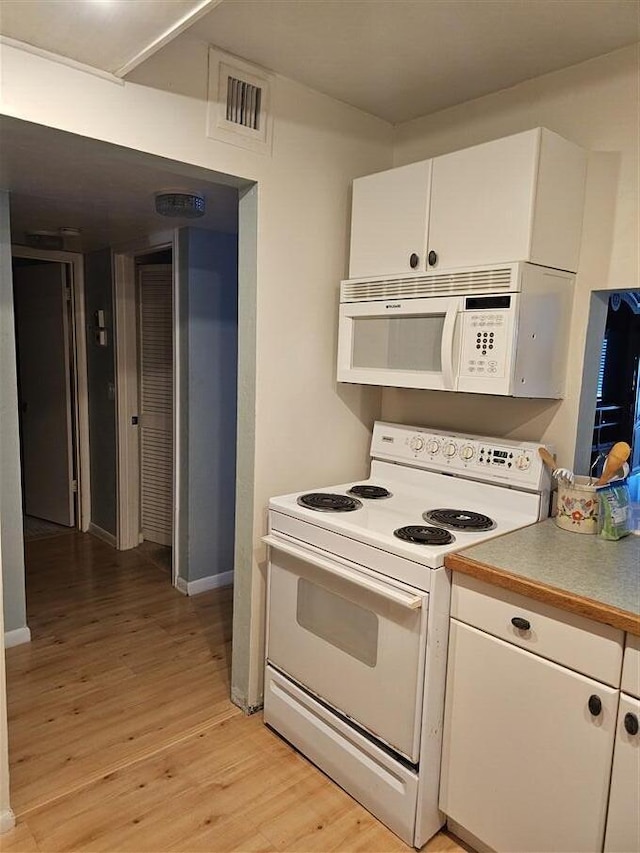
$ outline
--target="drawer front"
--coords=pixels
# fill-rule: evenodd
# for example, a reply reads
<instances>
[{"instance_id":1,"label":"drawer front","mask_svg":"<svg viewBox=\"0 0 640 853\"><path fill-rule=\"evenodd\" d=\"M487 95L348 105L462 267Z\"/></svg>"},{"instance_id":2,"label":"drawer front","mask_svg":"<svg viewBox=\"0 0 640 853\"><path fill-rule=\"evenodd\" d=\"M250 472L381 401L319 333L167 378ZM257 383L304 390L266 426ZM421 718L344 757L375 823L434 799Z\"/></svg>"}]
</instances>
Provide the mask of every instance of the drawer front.
<instances>
[{"instance_id":1,"label":"drawer front","mask_svg":"<svg viewBox=\"0 0 640 853\"><path fill-rule=\"evenodd\" d=\"M409 770L348 725L279 673L267 665L265 678L264 721L279 733L409 845L413 845L418 783L417 774Z\"/></svg>"},{"instance_id":2,"label":"drawer front","mask_svg":"<svg viewBox=\"0 0 640 853\"><path fill-rule=\"evenodd\" d=\"M455 574L452 589L451 615L459 620L532 652L615 687L620 686L624 632L619 630L561 610L461 574Z\"/></svg>"},{"instance_id":3,"label":"drawer front","mask_svg":"<svg viewBox=\"0 0 640 853\"><path fill-rule=\"evenodd\" d=\"M627 634L623 661L621 689L632 696L640 698L640 637L631 634Z\"/></svg>"}]
</instances>

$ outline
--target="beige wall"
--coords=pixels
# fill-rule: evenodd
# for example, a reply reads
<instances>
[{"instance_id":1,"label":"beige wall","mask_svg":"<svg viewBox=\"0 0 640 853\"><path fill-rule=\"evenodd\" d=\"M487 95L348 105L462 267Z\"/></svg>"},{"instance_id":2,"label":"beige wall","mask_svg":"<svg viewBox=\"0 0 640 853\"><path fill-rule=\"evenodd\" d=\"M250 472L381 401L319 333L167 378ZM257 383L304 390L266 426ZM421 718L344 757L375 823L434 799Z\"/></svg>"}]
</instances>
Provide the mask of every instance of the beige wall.
<instances>
[{"instance_id":1,"label":"beige wall","mask_svg":"<svg viewBox=\"0 0 640 853\"><path fill-rule=\"evenodd\" d=\"M139 69L123 86L5 46L2 50L1 113L258 182L255 302L257 329L255 356L244 357L243 394L252 384L246 372L255 369L255 406L243 398L243 412L255 413L255 434L246 417L241 425L239 454L248 459L255 453L252 483L247 480L251 466L240 461L243 518L252 498L252 542L243 541L239 553L252 555L251 565L236 566L238 587L245 596L233 634L244 665L234 667L234 696L250 706L260 701L261 649L265 550L259 539L265 529L267 496L361 476L365 473L370 428L379 411L380 393L377 389L335 385L335 357L338 282L346 272L349 185L353 177L391 166L393 130L388 124L281 77L275 78L273 157L268 157L208 139L205 134L207 65L207 46L184 35ZM243 292L240 300L250 326L250 307ZM244 263L241 286L253 286Z\"/></svg>"},{"instance_id":2,"label":"beige wall","mask_svg":"<svg viewBox=\"0 0 640 853\"><path fill-rule=\"evenodd\" d=\"M401 165L538 126L546 126L590 151L579 274L576 283L566 399L558 402L515 400L479 396L388 389L383 392L383 417L387 420L547 441L555 445L563 464L573 464L582 383L584 344L592 290L640 287L638 263L639 229L639 46L634 46L397 127L395 136L394 165ZM585 395L595 406L595 393Z\"/></svg>"}]
</instances>

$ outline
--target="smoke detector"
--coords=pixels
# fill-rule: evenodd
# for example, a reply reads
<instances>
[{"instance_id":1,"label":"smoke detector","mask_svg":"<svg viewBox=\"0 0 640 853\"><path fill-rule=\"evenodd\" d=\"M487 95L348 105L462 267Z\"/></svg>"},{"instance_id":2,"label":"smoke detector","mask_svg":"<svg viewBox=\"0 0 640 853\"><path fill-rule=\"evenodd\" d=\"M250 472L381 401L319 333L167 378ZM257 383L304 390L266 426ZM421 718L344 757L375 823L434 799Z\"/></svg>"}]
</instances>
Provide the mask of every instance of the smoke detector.
<instances>
[{"instance_id":1,"label":"smoke detector","mask_svg":"<svg viewBox=\"0 0 640 853\"><path fill-rule=\"evenodd\" d=\"M188 219L202 217L206 211L206 204L205 197L198 193L174 191L163 191L156 194L155 199L155 209L158 214L169 217L176 218L186 218Z\"/></svg>"}]
</instances>

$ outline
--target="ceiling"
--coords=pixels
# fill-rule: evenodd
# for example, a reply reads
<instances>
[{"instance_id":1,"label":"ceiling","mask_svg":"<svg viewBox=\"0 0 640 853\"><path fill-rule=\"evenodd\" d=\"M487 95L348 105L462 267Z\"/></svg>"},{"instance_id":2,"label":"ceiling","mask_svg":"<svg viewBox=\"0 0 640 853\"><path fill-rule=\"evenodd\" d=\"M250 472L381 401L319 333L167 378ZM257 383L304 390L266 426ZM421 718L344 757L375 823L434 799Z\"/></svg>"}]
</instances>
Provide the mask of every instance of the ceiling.
<instances>
[{"instance_id":1,"label":"ceiling","mask_svg":"<svg viewBox=\"0 0 640 853\"><path fill-rule=\"evenodd\" d=\"M221 0L0 0L0 33L5 36L118 76L122 76L216 5Z\"/></svg>"},{"instance_id":2,"label":"ceiling","mask_svg":"<svg viewBox=\"0 0 640 853\"><path fill-rule=\"evenodd\" d=\"M0 0L0 34L122 78L183 31L219 47L395 124L497 91L534 77L587 60L640 40L640 0Z\"/></svg>"},{"instance_id":3,"label":"ceiling","mask_svg":"<svg viewBox=\"0 0 640 853\"><path fill-rule=\"evenodd\" d=\"M395 124L515 85L520 82L606 53L640 40L640 3L636 0L347 0L225 0L190 27L190 34Z\"/></svg>"},{"instance_id":4,"label":"ceiling","mask_svg":"<svg viewBox=\"0 0 640 853\"><path fill-rule=\"evenodd\" d=\"M196 169L107 144L6 117L0 117L0 135L2 139L2 156L0 160L0 187L10 190L12 242L24 245L26 231L49 231L57 234L60 227L80 228L81 236L65 241L65 249L72 251L87 251L129 242L152 233L188 224L229 233L237 233L238 187L199 178ZM199 192L206 196L207 214L202 218L191 220L169 218L156 214L154 208L155 193L164 189Z\"/></svg>"}]
</instances>

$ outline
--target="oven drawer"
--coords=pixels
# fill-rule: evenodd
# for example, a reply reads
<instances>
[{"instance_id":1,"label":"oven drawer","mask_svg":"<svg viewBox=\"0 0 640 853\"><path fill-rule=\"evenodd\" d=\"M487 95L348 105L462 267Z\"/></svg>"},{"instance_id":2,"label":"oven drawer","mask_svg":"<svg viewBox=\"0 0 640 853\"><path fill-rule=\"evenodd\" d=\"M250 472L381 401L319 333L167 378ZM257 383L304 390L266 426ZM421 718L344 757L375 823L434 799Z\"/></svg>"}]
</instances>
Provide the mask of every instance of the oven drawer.
<instances>
[{"instance_id":1,"label":"oven drawer","mask_svg":"<svg viewBox=\"0 0 640 853\"><path fill-rule=\"evenodd\" d=\"M279 673L267 665L265 679L264 720L408 844L413 845L418 783L418 775L394 759L344 722Z\"/></svg>"},{"instance_id":2,"label":"oven drawer","mask_svg":"<svg viewBox=\"0 0 640 853\"><path fill-rule=\"evenodd\" d=\"M426 643L428 594L388 580L318 550L270 536L264 540L271 546L268 580L267 660L344 715L350 718L413 763L418 762Z\"/></svg>"},{"instance_id":3,"label":"oven drawer","mask_svg":"<svg viewBox=\"0 0 640 853\"><path fill-rule=\"evenodd\" d=\"M472 577L456 573L453 580L451 604L452 617L546 658L615 687L620 685L623 632L608 626L483 582Z\"/></svg>"}]
</instances>

